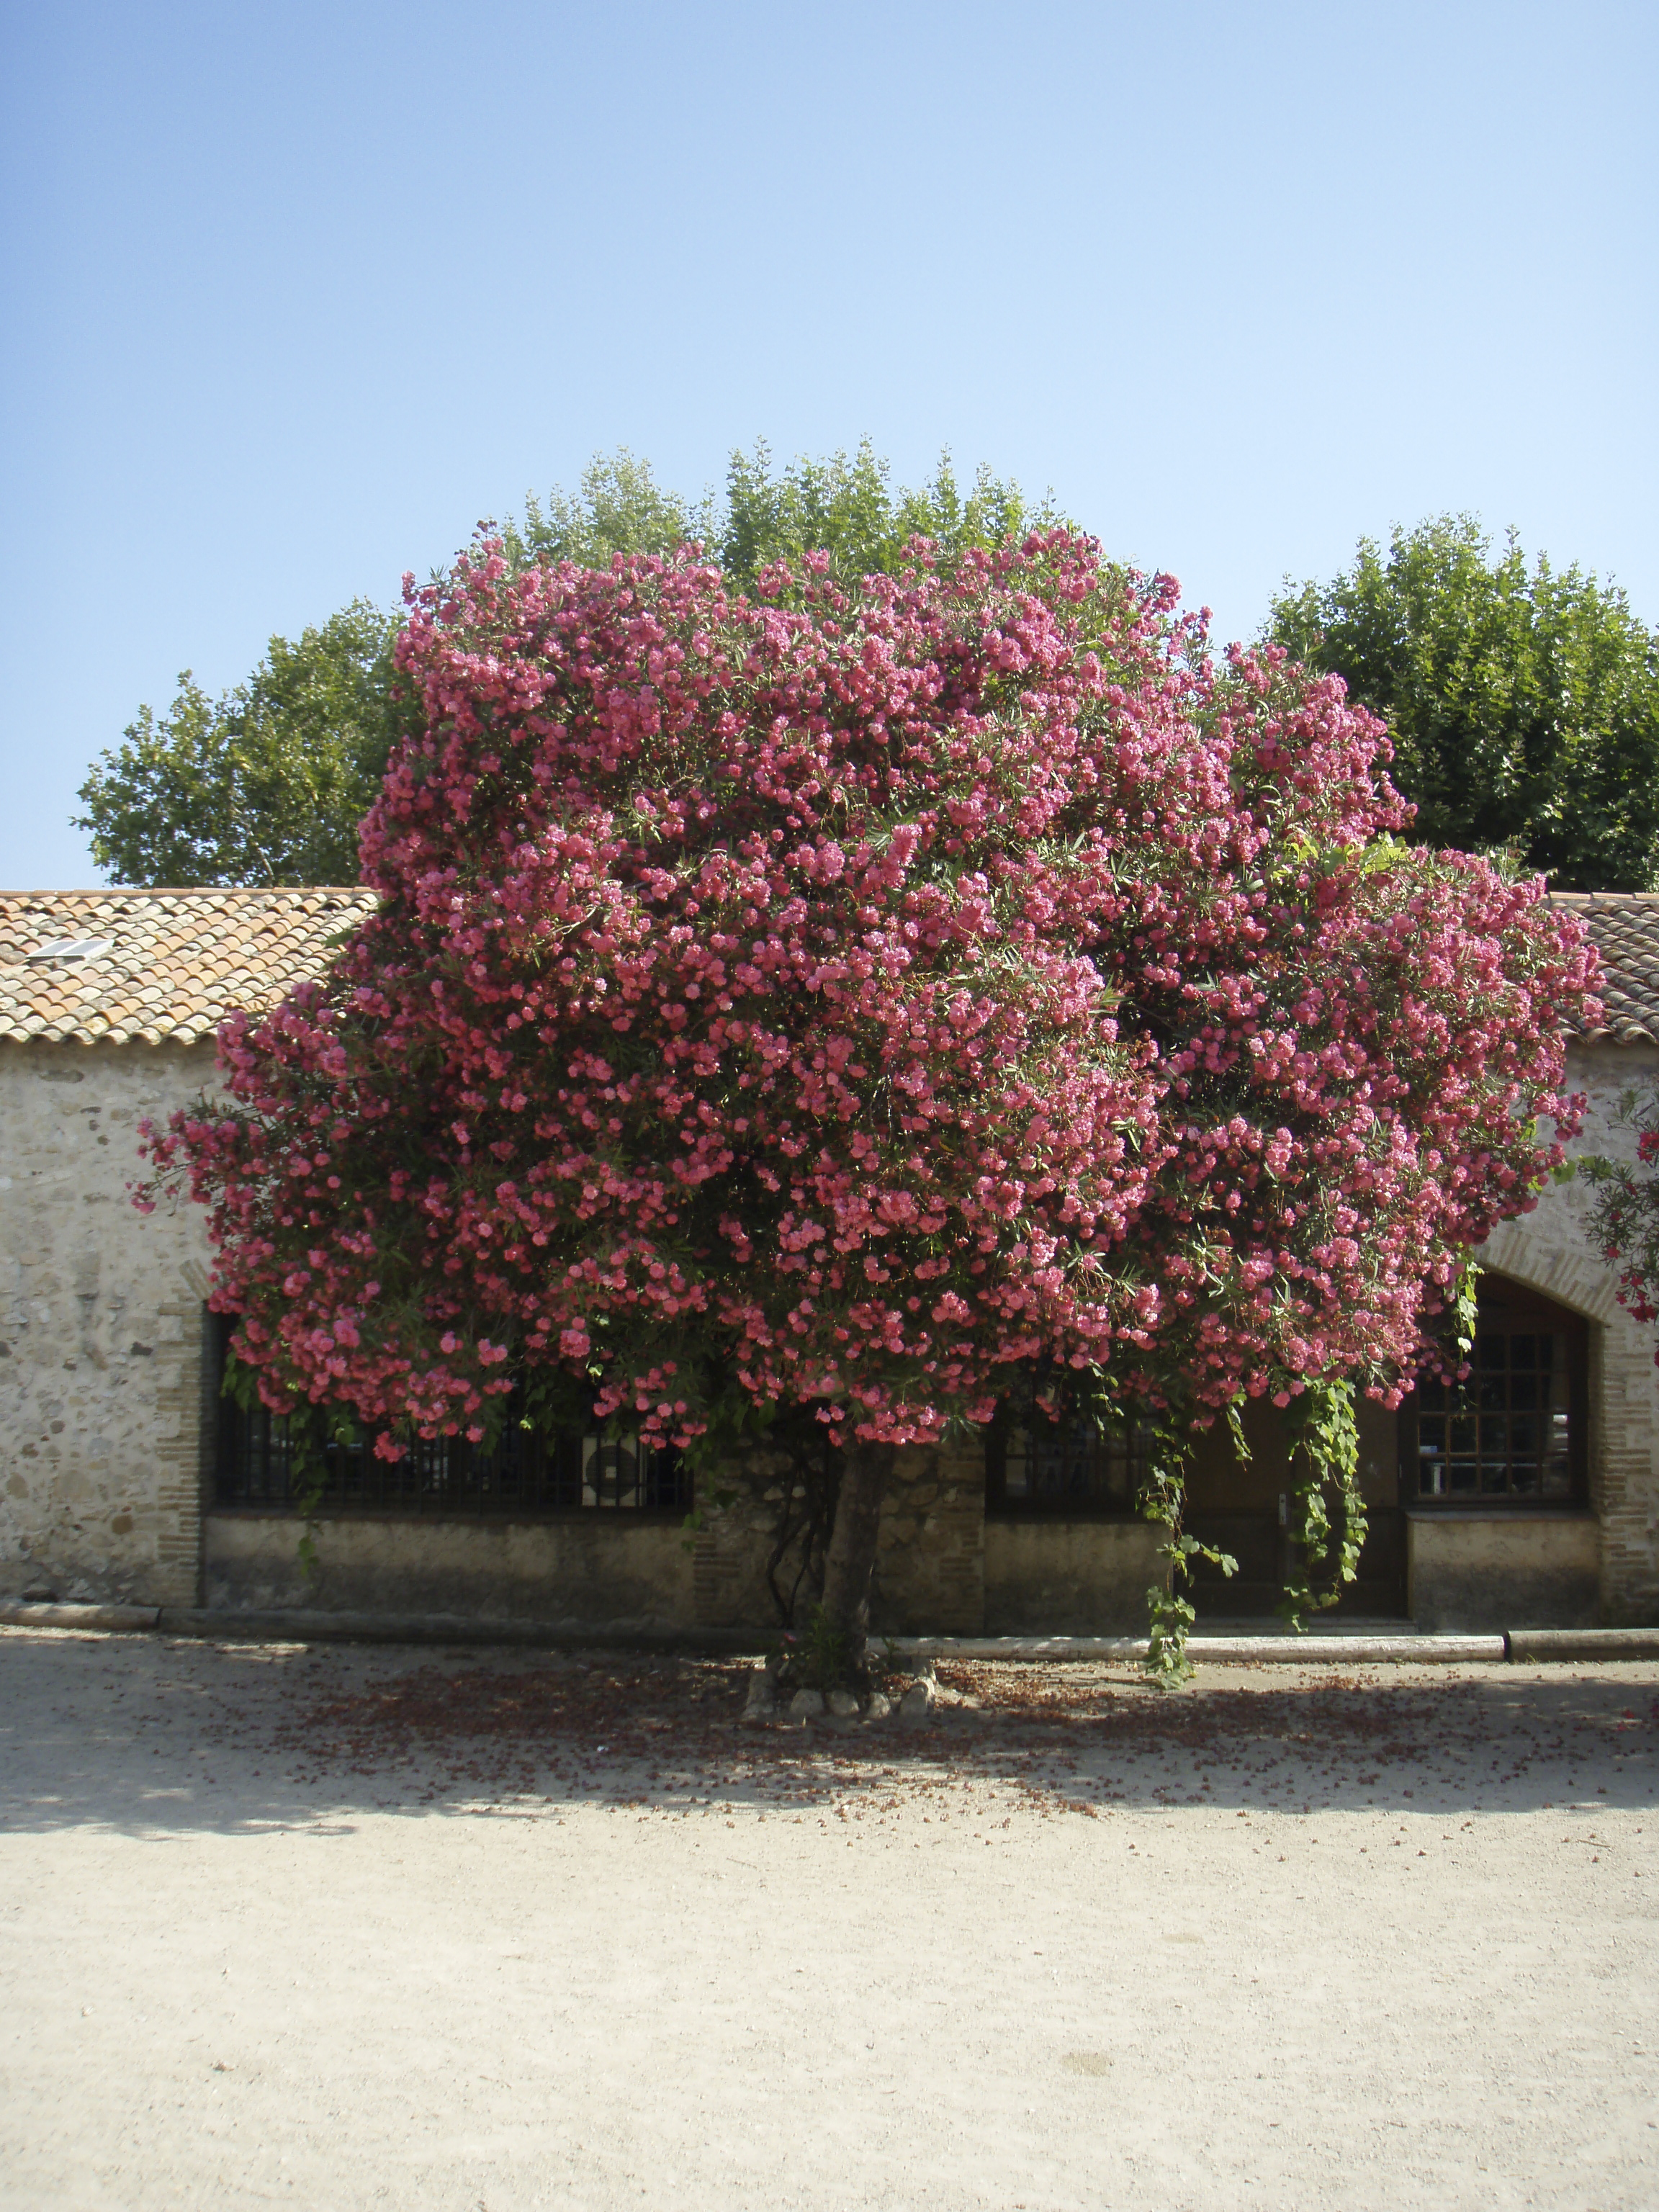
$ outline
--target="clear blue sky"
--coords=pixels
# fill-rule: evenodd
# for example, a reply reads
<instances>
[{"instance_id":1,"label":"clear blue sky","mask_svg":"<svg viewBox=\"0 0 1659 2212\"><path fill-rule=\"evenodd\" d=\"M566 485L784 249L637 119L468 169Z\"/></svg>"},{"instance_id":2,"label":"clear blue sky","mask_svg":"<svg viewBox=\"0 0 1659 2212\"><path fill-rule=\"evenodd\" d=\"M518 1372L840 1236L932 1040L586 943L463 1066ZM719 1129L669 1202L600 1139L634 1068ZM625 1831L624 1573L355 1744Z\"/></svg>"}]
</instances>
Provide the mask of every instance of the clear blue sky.
<instances>
[{"instance_id":1,"label":"clear blue sky","mask_svg":"<svg viewBox=\"0 0 1659 2212\"><path fill-rule=\"evenodd\" d=\"M248 672L266 641L447 559L473 528L625 443L688 493L720 479L729 447L763 434L781 457L872 439L903 481L927 471L941 446L1055 495L1120 556L1172 569L1227 636L1252 633L1280 575L1329 574L1362 533L1456 508L1620 580L1647 621L1659 621L1656 259L1659 255L1659 7L1640 4L556 4L11 0L0 110L5 318L0 330L3 650L0 884L30 888L97 880L70 813L88 762L188 665L216 692Z\"/></svg>"}]
</instances>

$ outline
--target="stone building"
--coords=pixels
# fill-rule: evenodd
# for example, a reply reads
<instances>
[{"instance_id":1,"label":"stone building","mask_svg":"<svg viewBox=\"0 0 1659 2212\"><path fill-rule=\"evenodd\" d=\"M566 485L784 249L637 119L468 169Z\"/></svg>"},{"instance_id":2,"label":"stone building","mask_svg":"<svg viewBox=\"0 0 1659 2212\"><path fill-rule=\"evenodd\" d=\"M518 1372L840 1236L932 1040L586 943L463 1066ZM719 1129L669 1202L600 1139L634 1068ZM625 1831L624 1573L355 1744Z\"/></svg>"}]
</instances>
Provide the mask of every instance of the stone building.
<instances>
[{"instance_id":1,"label":"stone building","mask_svg":"<svg viewBox=\"0 0 1659 2212\"><path fill-rule=\"evenodd\" d=\"M762 1631L797 1570L816 1470L779 1454L732 1470L694 1500L684 1469L625 1437L573 1435L480 1457L444 1446L418 1447L394 1467L354 1449L332 1455L305 1565L281 1424L230 1407L217 1390L224 1332L205 1310L208 1244L193 1209L135 1211L136 1127L212 1086L214 1027L232 1006L263 1007L327 960L332 939L369 904L362 891L89 891L0 896L0 1593L223 1609L426 1613L624 1632ZM1438 1628L1659 1622L1659 1387L1652 1333L1620 1311L1610 1271L1584 1235L1585 1190L1558 1185L1486 1248L1475 1374L1456 1403L1427 1389L1396 1413L1364 1407L1361 1455L1370 1530L1347 1613ZM877 1619L893 1632L1115 1633L1142 1627L1157 1536L1135 1514L1136 1437L1070 1437L1011 1419L968 1449L904 1454L884 1523ZM1659 897L1611 895L1566 901L1587 916L1608 967L1605 1030L1573 1043L1570 1081L1591 1101L1582 1148L1615 1152L1631 1140L1617 1117L1620 1095L1659 1082ZM1236 1555L1239 1576L1200 1589L1201 1611L1245 1619L1270 1611L1285 1565L1288 1462L1272 1408L1254 1407L1247 1464L1218 1445L1192 1472L1189 1522Z\"/></svg>"},{"instance_id":2,"label":"stone building","mask_svg":"<svg viewBox=\"0 0 1659 2212\"><path fill-rule=\"evenodd\" d=\"M215 1409L205 1304L209 1248L197 1209L139 1214L128 1190L142 1174L136 1128L190 1101L215 1081L215 1030L233 1006L266 1006L325 962L329 939L371 903L357 890L196 890L0 894L0 1592L11 1597L40 1586L60 1595L194 1607L204 1584Z\"/></svg>"}]
</instances>

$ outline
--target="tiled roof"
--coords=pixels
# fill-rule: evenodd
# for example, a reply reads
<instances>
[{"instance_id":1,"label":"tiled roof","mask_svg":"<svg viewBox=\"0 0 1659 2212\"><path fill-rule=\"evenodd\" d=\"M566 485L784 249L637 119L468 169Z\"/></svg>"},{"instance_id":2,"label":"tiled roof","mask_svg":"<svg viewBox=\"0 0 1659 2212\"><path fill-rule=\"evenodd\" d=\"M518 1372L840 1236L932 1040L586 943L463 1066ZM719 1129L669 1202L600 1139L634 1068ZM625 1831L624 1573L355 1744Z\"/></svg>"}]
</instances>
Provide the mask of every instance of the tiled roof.
<instances>
[{"instance_id":1,"label":"tiled roof","mask_svg":"<svg viewBox=\"0 0 1659 2212\"><path fill-rule=\"evenodd\" d=\"M1627 1044L1659 1042L1659 893L1599 892L1551 895L1552 902L1584 920L1603 963L1598 989L1605 1008L1603 1023L1592 1035Z\"/></svg>"},{"instance_id":2,"label":"tiled roof","mask_svg":"<svg viewBox=\"0 0 1659 2212\"><path fill-rule=\"evenodd\" d=\"M354 887L282 890L105 890L0 894L0 1041L191 1042L210 1036L233 1007L264 1010L296 982L325 967L338 934L375 907L375 893ZM1659 1042L1659 893L1554 894L1553 902L1584 918L1601 955L1605 1021L1595 1034L1625 1043ZM77 960L30 957L54 942L104 939L108 949Z\"/></svg>"},{"instance_id":3,"label":"tiled roof","mask_svg":"<svg viewBox=\"0 0 1659 2212\"><path fill-rule=\"evenodd\" d=\"M263 1012L295 983L326 967L337 936L376 905L376 894L357 888L284 890L114 890L0 893L0 1041L191 1042L208 1037L234 1007ZM84 957L40 958L42 947L89 939L94 945Z\"/></svg>"}]
</instances>

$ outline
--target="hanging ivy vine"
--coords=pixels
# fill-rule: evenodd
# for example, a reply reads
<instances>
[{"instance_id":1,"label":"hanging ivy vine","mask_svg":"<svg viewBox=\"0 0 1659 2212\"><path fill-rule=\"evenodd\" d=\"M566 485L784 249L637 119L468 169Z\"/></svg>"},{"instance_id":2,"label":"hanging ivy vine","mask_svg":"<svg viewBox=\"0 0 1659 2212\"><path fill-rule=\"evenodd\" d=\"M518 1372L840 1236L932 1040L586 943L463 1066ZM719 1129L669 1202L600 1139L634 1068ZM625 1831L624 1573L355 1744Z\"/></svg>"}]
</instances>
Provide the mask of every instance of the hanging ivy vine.
<instances>
[{"instance_id":1,"label":"hanging ivy vine","mask_svg":"<svg viewBox=\"0 0 1659 2212\"><path fill-rule=\"evenodd\" d=\"M1335 1606L1345 1585L1354 1580L1368 1525L1358 1480L1358 1448L1352 1386L1337 1381L1314 1383L1291 1401L1284 1415L1291 1439L1292 1476L1289 1525L1293 1564L1279 1609L1294 1632L1304 1630L1304 1614Z\"/></svg>"},{"instance_id":2,"label":"hanging ivy vine","mask_svg":"<svg viewBox=\"0 0 1659 2212\"><path fill-rule=\"evenodd\" d=\"M1193 1672L1187 1643L1195 1620L1195 1609L1187 1592L1200 1559L1230 1577L1237 1571L1237 1562L1230 1554L1206 1544L1184 1528L1186 1474L1191 1457L1194 1433L1189 1415L1167 1408L1146 1422L1150 1438L1146 1469L1139 1498L1141 1513L1165 1532L1158 1556L1164 1564L1164 1577L1148 1588L1149 1646L1146 1666L1150 1676L1169 1687L1189 1680ZM1236 1407L1227 1408L1229 1425L1243 1457L1249 1456Z\"/></svg>"}]
</instances>

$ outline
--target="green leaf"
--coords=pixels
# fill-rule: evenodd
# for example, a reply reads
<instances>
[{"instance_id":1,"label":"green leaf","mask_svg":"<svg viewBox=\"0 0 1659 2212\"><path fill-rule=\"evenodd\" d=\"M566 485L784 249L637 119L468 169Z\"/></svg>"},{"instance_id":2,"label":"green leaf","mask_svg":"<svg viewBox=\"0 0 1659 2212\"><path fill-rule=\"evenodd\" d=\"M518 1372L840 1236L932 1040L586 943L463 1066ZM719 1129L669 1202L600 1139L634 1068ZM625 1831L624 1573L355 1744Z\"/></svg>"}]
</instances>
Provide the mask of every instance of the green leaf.
<instances>
[{"instance_id":1,"label":"green leaf","mask_svg":"<svg viewBox=\"0 0 1659 2212\"><path fill-rule=\"evenodd\" d=\"M1419 811L1410 835L1425 843L1487 854L1511 869L1542 872L1560 889L1646 889L1659 874L1659 647L1620 590L1572 566L1558 571L1541 555L1530 568L1513 533L1497 549L1471 517L1445 515L1394 533L1387 549L1362 538L1352 566L1327 585L1286 586L1272 607L1268 635L1297 660L1345 678L1351 694L1388 721L1395 749L1393 778Z\"/></svg>"}]
</instances>

